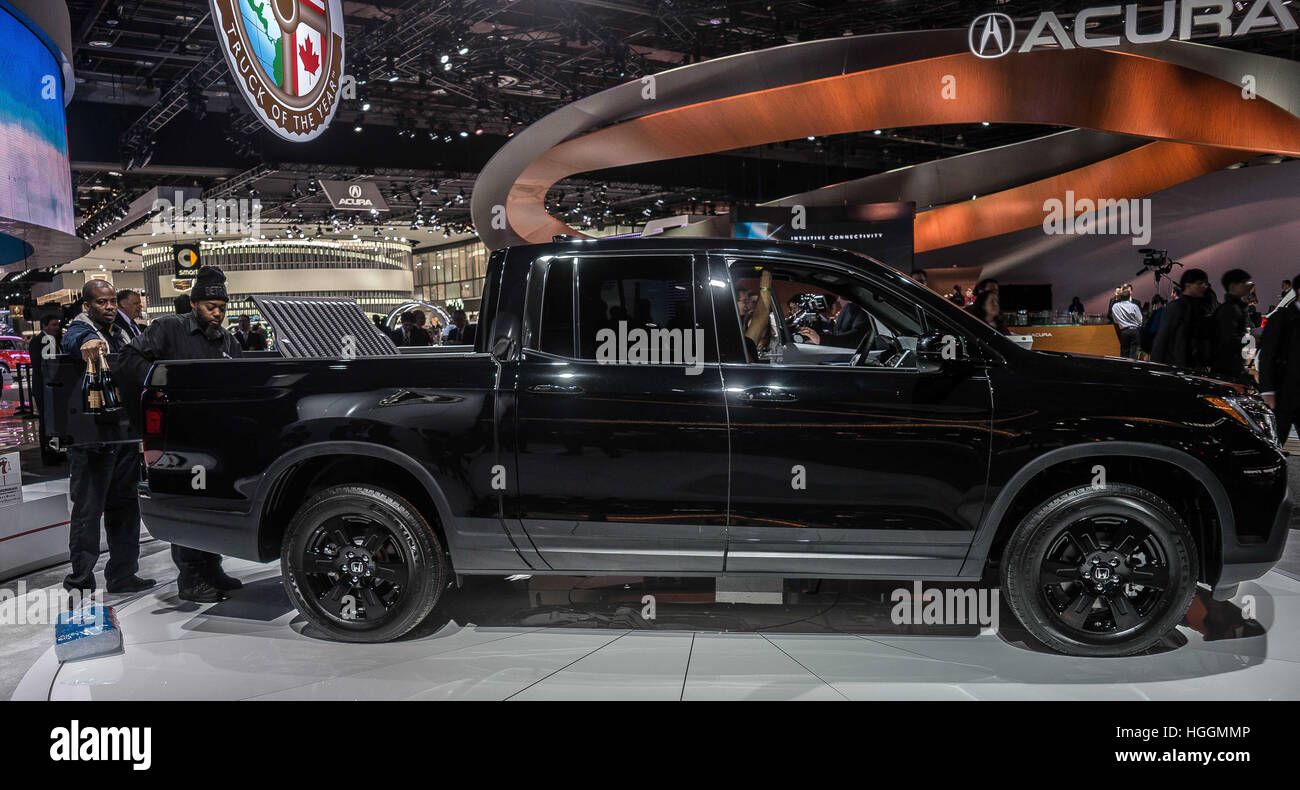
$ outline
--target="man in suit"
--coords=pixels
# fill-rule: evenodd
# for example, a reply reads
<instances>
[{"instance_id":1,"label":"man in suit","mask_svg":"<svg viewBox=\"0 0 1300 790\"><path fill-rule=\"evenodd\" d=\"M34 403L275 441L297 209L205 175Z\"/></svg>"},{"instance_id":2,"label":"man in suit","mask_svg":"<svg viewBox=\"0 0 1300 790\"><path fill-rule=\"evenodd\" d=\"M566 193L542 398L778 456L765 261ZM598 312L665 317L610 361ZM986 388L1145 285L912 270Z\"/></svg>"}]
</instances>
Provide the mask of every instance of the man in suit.
<instances>
[{"instance_id":1,"label":"man in suit","mask_svg":"<svg viewBox=\"0 0 1300 790\"><path fill-rule=\"evenodd\" d=\"M114 325L121 328L126 334L128 338L132 339L140 335L142 331L136 322L140 317L143 311L142 299L139 293L130 289L125 289L117 291L117 311L114 321Z\"/></svg>"},{"instance_id":2,"label":"man in suit","mask_svg":"<svg viewBox=\"0 0 1300 790\"><path fill-rule=\"evenodd\" d=\"M242 315L238 317L237 328L232 334L241 347L245 351L250 349L251 329L250 318L246 315Z\"/></svg>"},{"instance_id":3,"label":"man in suit","mask_svg":"<svg viewBox=\"0 0 1300 790\"><path fill-rule=\"evenodd\" d=\"M393 332L393 340L397 346L427 346L432 345L432 340L427 331L419 327L413 310L402 314L400 326Z\"/></svg>"},{"instance_id":4,"label":"man in suit","mask_svg":"<svg viewBox=\"0 0 1300 790\"><path fill-rule=\"evenodd\" d=\"M1285 442L1293 425L1300 421L1300 299L1291 299L1271 314L1265 327L1256 358L1259 375L1259 388L1263 399L1276 413L1279 437ZM1300 282L1299 274L1291 282Z\"/></svg>"},{"instance_id":5,"label":"man in suit","mask_svg":"<svg viewBox=\"0 0 1300 790\"><path fill-rule=\"evenodd\" d=\"M467 315L464 310L457 310L452 313L451 320L448 326L444 331L442 338L442 345L459 345L464 343L464 330L468 323L467 319Z\"/></svg>"}]
</instances>

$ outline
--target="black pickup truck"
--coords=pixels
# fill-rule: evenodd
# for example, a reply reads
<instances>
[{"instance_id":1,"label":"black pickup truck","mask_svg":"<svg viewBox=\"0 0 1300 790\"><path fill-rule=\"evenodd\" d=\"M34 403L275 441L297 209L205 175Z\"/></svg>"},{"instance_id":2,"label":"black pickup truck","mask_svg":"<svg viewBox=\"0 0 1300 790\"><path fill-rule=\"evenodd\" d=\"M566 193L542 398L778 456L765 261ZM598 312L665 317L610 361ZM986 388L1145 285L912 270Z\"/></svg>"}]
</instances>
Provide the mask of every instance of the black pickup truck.
<instances>
[{"instance_id":1,"label":"black pickup truck","mask_svg":"<svg viewBox=\"0 0 1300 790\"><path fill-rule=\"evenodd\" d=\"M901 274L863 257L833 249L760 241L697 239L557 241L496 251L490 259L475 347L396 356L172 362L155 364L142 399L148 480L139 487L146 526L162 540L258 561L281 561L287 590L304 616L334 639L368 642L396 639L422 621L459 575L553 574L911 579L998 582L1025 628L1053 649L1077 655L1124 655L1147 649L1179 623L1200 583L1222 597L1267 571L1281 556L1290 510L1285 463L1270 411L1240 388L1155 364L1026 350Z\"/></svg>"}]
</instances>

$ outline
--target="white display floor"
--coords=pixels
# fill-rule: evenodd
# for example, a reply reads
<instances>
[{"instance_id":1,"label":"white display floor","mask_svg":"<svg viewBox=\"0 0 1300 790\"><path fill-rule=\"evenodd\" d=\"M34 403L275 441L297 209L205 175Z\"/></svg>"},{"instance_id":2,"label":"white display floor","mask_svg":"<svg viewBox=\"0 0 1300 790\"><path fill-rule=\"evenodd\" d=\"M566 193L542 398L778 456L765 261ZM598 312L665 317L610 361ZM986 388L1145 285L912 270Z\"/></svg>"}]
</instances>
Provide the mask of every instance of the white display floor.
<instances>
[{"instance_id":1,"label":"white display floor","mask_svg":"<svg viewBox=\"0 0 1300 790\"><path fill-rule=\"evenodd\" d=\"M48 650L20 681L14 699L93 700L224 699L1084 699L1300 699L1300 581L1279 570L1243 587L1230 604L1209 603L1197 625L1215 639L1183 625L1167 647L1147 655L1120 659L1076 659L1029 649L1004 627L1001 635L951 629L908 635L888 622L889 605L824 589L793 606L693 603L663 595L653 624L639 619L638 592L628 593L631 603L567 603L590 590L591 580L504 581L473 578L444 602L449 615L431 623L424 635L381 646L335 643L305 634L303 620L290 608L279 583L278 566L227 560L227 568L247 586L222 604L200 606L178 601L174 582L117 605L126 646L121 654L59 666ZM1242 621L1240 608L1253 595L1256 621ZM606 587L621 590L621 579Z\"/></svg>"}]
</instances>

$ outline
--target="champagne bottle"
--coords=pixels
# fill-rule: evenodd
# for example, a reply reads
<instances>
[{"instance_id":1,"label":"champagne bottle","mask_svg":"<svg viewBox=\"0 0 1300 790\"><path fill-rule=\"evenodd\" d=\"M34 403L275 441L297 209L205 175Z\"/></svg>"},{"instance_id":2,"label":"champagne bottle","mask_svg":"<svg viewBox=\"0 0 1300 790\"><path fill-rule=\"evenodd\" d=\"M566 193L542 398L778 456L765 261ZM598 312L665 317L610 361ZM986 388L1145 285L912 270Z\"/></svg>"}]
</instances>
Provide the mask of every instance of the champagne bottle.
<instances>
[{"instance_id":1,"label":"champagne bottle","mask_svg":"<svg viewBox=\"0 0 1300 790\"><path fill-rule=\"evenodd\" d=\"M86 363L86 369L82 381L82 409L85 414L101 414L104 410L102 385L97 374L98 358Z\"/></svg>"},{"instance_id":2,"label":"champagne bottle","mask_svg":"<svg viewBox=\"0 0 1300 790\"><path fill-rule=\"evenodd\" d=\"M101 349L99 353L99 362L98 369L101 389L103 394L103 406L106 411L119 409L122 404L120 396L113 379L105 352Z\"/></svg>"}]
</instances>

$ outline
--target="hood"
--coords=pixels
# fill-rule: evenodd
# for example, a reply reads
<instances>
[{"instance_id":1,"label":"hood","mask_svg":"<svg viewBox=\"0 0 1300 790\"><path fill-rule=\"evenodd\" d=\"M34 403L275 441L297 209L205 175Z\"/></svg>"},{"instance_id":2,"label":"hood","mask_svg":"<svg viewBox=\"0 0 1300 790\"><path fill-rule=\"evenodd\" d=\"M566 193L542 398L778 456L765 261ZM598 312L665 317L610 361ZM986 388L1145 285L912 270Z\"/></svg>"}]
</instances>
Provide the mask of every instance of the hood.
<instances>
[{"instance_id":1,"label":"hood","mask_svg":"<svg viewBox=\"0 0 1300 790\"><path fill-rule=\"evenodd\" d=\"M1247 390L1243 385L1218 380L1199 372L1168 365L1119 357L1082 355L1055 351L1025 351L1024 353L1037 358L1037 362L1051 369L1058 376L1083 382L1091 382L1137 388L1160 389L1183 392L1194 395L1227 396L1244 394Z\"/></svg>"}]
</instances>

